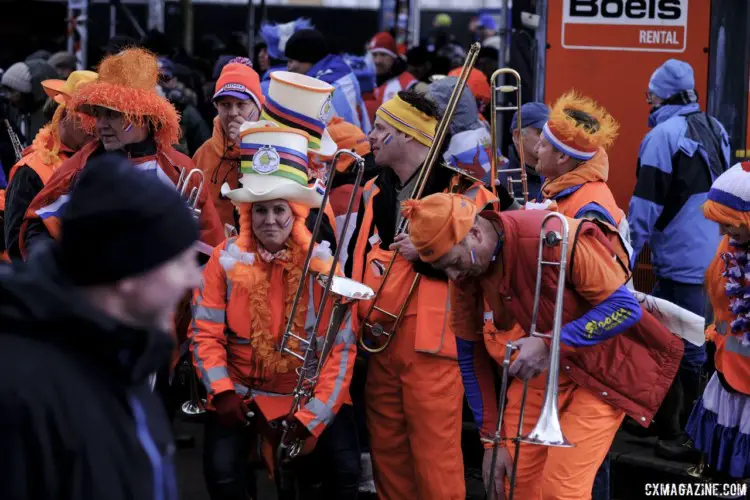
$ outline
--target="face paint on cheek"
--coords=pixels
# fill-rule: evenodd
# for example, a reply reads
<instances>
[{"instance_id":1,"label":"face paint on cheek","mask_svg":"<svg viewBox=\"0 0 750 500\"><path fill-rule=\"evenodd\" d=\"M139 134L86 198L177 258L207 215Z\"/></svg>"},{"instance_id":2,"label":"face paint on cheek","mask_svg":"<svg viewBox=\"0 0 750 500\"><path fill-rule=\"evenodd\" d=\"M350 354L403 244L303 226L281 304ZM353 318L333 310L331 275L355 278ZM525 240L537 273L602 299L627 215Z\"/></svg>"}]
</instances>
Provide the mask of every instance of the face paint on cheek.
<instances>
[{"instance_id":1,"label":"face paint on cheek","mask_svg":"<svg viewBox=\"0 0 750 500\"><path fill-rule=\"evenodd\" d=\"M129 123L124 129L124 132L129 132L133 127L133 123Z\"/></svg>"},{"instance_id":2,"label":"face paint on cheek","mask_svg":"<svg viewBox=\"0 0 750 500\"><path fill-rule=\"evenodd\" d=\"M471 249L470 252L471 263L474 264L476 264L476 257L474 249Z\"/></svg>"},{"instance_id":3,"label":"face paint on cheek","mask_svg":"<svg viewBox=\"0 0 750 500\"><path fill-rule=\"evenodd\" d=\"M292 222L292 218L290 217L284 222L282 226L283 228L287 228Z\"/></svg>"},{"instance_id":4,"label":"face paint on cheek","mask_svg":"<svg viewBox=\"0 0 750 500\"><path fill-rule=\"evenodd\" d=\"M383 143L385 144L383 145L388 145L392 141L393 137L389 132L385 137Z\"/></svg>"}]
</instances>

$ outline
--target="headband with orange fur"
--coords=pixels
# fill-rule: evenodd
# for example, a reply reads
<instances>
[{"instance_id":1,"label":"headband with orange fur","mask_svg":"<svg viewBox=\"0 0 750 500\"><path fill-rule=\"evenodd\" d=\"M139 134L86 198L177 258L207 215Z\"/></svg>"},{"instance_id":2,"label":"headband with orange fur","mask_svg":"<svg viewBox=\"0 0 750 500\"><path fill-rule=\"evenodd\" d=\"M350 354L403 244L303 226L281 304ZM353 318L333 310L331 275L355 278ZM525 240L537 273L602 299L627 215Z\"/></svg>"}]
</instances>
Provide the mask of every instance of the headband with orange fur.
<instances>
[{"instance_id":1,"label":"headband with orange fur","mask_svg":"<svg viewBox=\"0 0 750 500\"><path fill-rule=\"evenodd\" d=\"M586 161L592 159L600 148L608 148L614 141L618 133L619 125L616 121L606 110L591 99L572 91L565 94L557 100L550 111L549 118L543 129L543 135L553 146L565 154L577 160ZM597 126L591 127L578 122L570 115L570 111L579 111L588 115L597 122Z\"/></svg>"}]
</instances>

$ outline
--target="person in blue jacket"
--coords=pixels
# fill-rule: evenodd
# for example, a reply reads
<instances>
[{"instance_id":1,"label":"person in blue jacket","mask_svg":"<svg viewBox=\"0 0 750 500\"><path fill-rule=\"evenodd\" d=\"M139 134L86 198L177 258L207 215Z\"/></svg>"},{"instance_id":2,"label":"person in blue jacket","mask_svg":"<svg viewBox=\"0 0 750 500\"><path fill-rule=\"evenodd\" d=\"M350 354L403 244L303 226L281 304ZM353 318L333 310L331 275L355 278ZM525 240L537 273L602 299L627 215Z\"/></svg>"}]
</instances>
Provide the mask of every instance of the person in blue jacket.
<instances>
[{"instance_id":1,"label":"person in blue jacket","mask_svg":"<svg viewBox=\"0 0 750 500\"><path fill-rule=\"evenodd\" d=\"M704 274L716 251L720 237L717 224L704 217L701 207L714 180L729 167L730 157L729 137L720 122L701 111L695 89L694 71L688 63L671 58L654 71L649 82L647 100L652 107L648 121L651 130L643 140L640 147L635 190L629 206L628 220L630 227L633 251L633 265L646 242L650 247L652 267L658 281L652 295L665 299L702 316L705 312ZM686 437L682 432L693 401L698 395L700 371L706 359L705 347L698 347L686 342L680 373L655 419L660 440L656 451L669 459L684 456Z\"/></svg>"},{"instance_id":2,"label":"person in blue jacket","mask_svg":"<svg viewBox=\"0 0 750 500\"><path fill-rule=\"evenodd\" d=\"M365 134L369 133L371 127L363 99L358 79L350 67L341 56L330 53L328 46L324 37L319 31L312 29L304 29L294 33L289 39L285 48L285 53L288 71L295 72L319 79L332 85L334 89L332 96L332 116L326 117L338 116L362 130Z\"/></svg>"}]
</instances>

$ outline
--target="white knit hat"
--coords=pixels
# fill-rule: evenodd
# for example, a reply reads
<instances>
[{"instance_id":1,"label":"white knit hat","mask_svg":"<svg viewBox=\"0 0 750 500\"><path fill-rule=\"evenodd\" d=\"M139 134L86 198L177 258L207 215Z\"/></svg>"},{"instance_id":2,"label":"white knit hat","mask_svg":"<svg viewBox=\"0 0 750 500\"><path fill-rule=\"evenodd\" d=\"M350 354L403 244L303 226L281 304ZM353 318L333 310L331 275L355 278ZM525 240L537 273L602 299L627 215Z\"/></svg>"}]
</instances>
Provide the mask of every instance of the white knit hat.
<instances>
[{"instance_id":1,"label":"white knit hat","mask_svg":"<svg viewBox=\"0 0 750 500\"><path fill-rule=\"evenodd\" d=\"M3 86L5 86L22 93L32 93L31 73L28 65L22 62L18 62L9 67L2 76L1 82Z\"/></svg>"},{"instance_id":2,"label":"white knit hat","mask_svg":"<svg viewBox=\"0 0 750 500\"><path fill-rule=\"evenodd\" d=\"M750 162L738 163L723 173L715 180L708 193L708 199L714 202L719 203L737 211L745 212L750 211Z\"/></svg>"}]
</instances>

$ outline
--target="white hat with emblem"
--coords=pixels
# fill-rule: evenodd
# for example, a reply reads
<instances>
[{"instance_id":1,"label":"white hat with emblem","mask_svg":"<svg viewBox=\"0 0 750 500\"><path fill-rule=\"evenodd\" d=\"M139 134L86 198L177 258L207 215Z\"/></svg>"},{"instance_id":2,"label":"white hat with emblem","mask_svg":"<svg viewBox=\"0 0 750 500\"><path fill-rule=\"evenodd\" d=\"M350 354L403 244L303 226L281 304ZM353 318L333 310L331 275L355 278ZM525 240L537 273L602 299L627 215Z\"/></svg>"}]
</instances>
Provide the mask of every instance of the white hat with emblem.
<instances>
[{"instance_id":1,"label":"white hat with emblem","mask_svg":"<svg viewBox=\"0 0 750 500\"><path fill-rule=\"evenodd\" d=\"M331 138L326 128L332 109L332 95L334 87L319 79L300 74L284 71L275 71L270 74L271 81L261 115L261 119L271 121L281 125L302 130L309 134L308 149L309 153L327 157L333 156L337 149L336 143Z\"/></svg>"}]
</instances>

